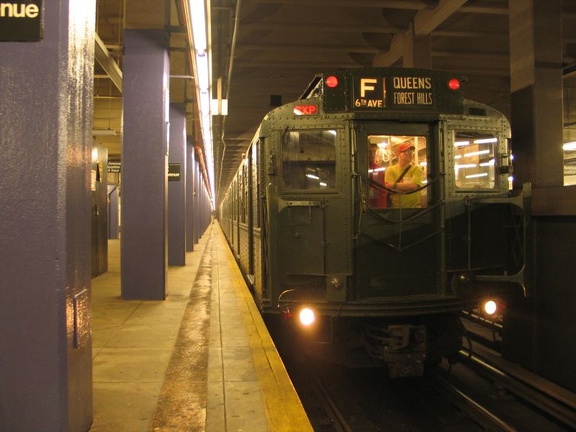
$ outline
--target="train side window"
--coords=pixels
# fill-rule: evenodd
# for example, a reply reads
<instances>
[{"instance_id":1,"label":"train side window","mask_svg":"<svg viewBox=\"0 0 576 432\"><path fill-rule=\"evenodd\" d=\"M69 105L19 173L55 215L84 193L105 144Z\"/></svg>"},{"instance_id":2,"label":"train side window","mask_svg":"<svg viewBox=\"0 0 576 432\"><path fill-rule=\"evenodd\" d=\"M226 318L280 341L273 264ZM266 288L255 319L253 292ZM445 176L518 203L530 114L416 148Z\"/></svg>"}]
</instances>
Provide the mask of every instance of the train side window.
<instances>
[{"instance_id":1,"label":"train side window","mask_svg":"<svg viewBox=\"0 0 576 432\"><path fill-rule=\"evenodd\" d=\"M284 190L301 190L321 192L336 188L336 152L337 130L292 130L284 132L282 143L282 180Z\"/></svg>"},{"instance_id":2,"label":"train side window","mask_svg":"<svg viewBox=\"0 0 576 432\"><path fill-rule=\"evenodd\" d=\"M494 134L482 132L460 131L456 131L454 138L454 162L455 184L457 189L470 190L488 189L493 190L496 186L496 157L495 157L498 140Z\"/></svg>"}]
</instances>

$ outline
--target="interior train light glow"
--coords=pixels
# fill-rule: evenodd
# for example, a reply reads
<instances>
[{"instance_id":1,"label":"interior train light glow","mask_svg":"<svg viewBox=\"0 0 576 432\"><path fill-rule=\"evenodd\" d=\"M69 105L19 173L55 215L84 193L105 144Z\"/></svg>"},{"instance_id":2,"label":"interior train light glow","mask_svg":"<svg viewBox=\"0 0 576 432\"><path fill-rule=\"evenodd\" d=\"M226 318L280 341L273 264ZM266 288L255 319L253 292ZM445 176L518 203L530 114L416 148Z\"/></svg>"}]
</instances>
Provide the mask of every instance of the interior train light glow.
<instances>
[{"instance_id":1,"label":"interior train light glow","mask_svg":"<svg viewBox=\"0 0 576 432\"><path fill-rule=\"evenodd\" d=\"M493 300L489 300L485 302L483 306L483 310L486 314L490 315L494 315L498 309L497 303Z\"/></svg>"},{"instance_id":2,"label":"interior train light glow","mask_svg":"<svg viewBox=\"0 0 576 432\"><path fill-rule=\"evenodd\" d=\"M479 164L480 167L486 167L495 165L495 161L496 160L492 159L490 161L482 163Z\"/></svg>"},{"instance_id":3,"label":"interior train light glow","mask_svg":"<svg viewBox=\"0 0 576 432\"><path fill-rule=\"evenodd\" d=\"M485 154L489 154L490 152L490 150L479 150L481 151L477 151L466 153L462 156L467 157L476 156Z\"/></svg>"},{"instance_id":4,"label":"interior train light glow","mask_svg":"<svg viewBox=\"0 0 576 432\"><path fill-rule=\"evenodd\" d=\"M448 87L452 90L458 90L460 87L460 82L458 79L454 78L451 78L448 83Z\"/></svg>"},{"instance_id":5,"label":"interior train light glow","mask_svg":"<svg viewBox=\"0 0 576 432\"><path fill-rule=\"evenodd\" d=\"M378 172L382 172L386 170L386 167L378 167L380 168L370 169L368 171L369 173Z\"/></svg>"},{"instance_id":6,"label":"interior train light glow","mask_svg":"<svg viewBox=\"0 0 576 432\"><path fill-rule=\"evenodd\" d=\"M305 307L300 310L299 315L299 320L301 324L307 327L312 325L315 321L316 318L313 310L309 308Z\"/></svg>"},{"instance_id":7,"label":"interior train light glow","mask_svg":"<svg viewBox=\"0 0 576 432\"><path fill-rule=\"evenodd\" d=\"M497 138L493 137L495 138L489 138L474 140L474 144L480 144L495 143L497 142Z\"/></svg>"},{"instance_id":8,"label":"interior train light glow","mask_svg":"<svg viewBox=\"0 0 576 432\"><path fill-rule=\"evenodd\" d=\"M338 83L338 78L335 76L328 76L325 81L326 85L330 88L334 88L338 86L339 82Z\"/></svg>"}]
</instances>

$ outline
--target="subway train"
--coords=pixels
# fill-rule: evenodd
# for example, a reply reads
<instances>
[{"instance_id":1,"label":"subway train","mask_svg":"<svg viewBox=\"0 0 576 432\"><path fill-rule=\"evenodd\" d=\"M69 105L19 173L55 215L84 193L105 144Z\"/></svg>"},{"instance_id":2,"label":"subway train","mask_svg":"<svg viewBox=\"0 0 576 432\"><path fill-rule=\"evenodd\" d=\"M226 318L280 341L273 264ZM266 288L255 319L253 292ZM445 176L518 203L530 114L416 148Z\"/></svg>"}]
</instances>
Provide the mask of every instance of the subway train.
<instances>
[{"instance_id":1,"label":"subway train","mask_svg":"<svg viewBox=\"0 0 576 432\"><path fill-rule=\"evenodd\" d=\"M236 173L218 207L219 222L263 315L280 315L316 355L347 364L363 364L387 366L391 378L424 375L425 367L454 357L462 345L463 327L459 321L460 311L477 309L490 300L500 314L511 297L529 296L529 236L530 184L513 185L510 124L506 116L491 107L463 98L463 77L441 71L401 68L362 68L336 70L316 75L299 99L271 110L262 121Z\"/></svg>"}]
</instances>

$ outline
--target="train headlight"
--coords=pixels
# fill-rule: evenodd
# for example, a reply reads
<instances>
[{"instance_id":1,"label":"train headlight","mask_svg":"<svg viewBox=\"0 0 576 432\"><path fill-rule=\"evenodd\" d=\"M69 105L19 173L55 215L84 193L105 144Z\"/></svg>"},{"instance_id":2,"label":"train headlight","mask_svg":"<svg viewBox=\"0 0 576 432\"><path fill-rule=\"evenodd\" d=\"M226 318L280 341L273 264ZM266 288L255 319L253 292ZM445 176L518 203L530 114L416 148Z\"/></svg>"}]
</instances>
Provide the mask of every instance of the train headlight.
<instances>
[{"instance_id":1,"label":"train headlight","mask_svg":"<svg viewBox=\"0 0 576 432\"><path fill-rule=\"evenodd\" d=\"M304 326L307 327L311 326L315 321L316 319L315 313L311 308L305 307L300 310L300 311L298 315L300 323Z\"/></svg>"},{"instance_id":2,"label":"train headlight","mask_svg":"<svg viewBox=\"0 0 576 432\"><path fill-rule=\"evenodd\" d=\"M496 301L492 300L488 300L483 303L482 308L483 312L488 315L491 316L495 314L499 310L498 305Z\"/></svg>"}]
</instances>

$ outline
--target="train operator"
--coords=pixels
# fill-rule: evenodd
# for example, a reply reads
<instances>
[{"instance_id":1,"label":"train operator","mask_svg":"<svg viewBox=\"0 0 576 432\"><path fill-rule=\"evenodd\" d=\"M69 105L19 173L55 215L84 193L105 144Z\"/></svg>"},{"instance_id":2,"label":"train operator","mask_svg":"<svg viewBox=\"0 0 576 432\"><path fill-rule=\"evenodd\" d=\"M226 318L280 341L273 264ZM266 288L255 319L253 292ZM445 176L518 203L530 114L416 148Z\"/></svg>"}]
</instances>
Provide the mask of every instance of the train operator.
<instances>
[{"instance_id":1,"label":"train operator","mask_svg":"<svg viewBox=\"0 0 576 432\"><path fill-rule=\"evenodd\" d=\"M391 207L396 208L413 208L422 207L421 198L421 193L418 189L422 186L423 170L416 164L412 164L415 148L411 143L403 143L398 145L395 149L397 160L397 164L390 167L385 171L385 186L390 190L394 191L391 196ZM411 193L408 192L415 191Z\"/></svg>"}]
</instances>

